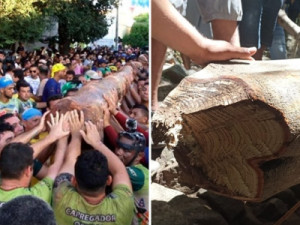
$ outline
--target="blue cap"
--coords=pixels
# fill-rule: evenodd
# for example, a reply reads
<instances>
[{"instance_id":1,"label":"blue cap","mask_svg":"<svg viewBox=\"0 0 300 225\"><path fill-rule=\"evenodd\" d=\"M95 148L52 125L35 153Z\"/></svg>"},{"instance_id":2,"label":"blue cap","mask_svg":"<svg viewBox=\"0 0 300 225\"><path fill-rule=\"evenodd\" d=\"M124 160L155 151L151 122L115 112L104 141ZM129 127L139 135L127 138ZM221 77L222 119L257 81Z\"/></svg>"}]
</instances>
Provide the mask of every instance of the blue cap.
<instances>
[{"instance_id":1,"label":"blue cap","mask_svg":"<svg viewBox=\"0 0 300 225\"><path fill-rule=\"evenodd\" d=\"M108 62L104 59L102 58L98 60L99 65L100 64L102 63L106 63Z\"/></svg>"},{"instance_id":2,"label":"blue cap","mask_svg":"<svg viewBox=\"0 0 300 225\"><path fill-rule=\"evenodd\" d=\"M42 116L42 113L38 110L34 108L30 108L26 110L25 110L22 115L22 119L26 121L31 119L32 118L36 116Z\"/></svg>"},{"instance_id":3,"label":"blue cap","mask_svg":"<svg viewBox=\"0 0 300 225\"><path fill-rule=\"evenodd\" d=\"M13 80L4 76L5 77L1 77L0 80L0 89L5 88L12 84L14 84Z\"/></svg>"}]
</instances>

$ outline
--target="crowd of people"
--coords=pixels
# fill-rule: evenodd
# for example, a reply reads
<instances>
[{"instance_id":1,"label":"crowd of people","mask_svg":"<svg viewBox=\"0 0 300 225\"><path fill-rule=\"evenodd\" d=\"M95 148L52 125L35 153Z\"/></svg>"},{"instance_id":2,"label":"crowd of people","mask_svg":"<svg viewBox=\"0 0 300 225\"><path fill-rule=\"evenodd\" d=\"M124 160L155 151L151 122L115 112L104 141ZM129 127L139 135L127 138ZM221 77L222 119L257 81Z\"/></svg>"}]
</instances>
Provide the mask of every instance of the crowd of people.
<instances>
[{"instance_id":1,"label":"crowd of people","mask_svg":"<svg viewBox=\"0 0 300 225\"><path fill-rule=\"evenodd\" d=\"M60 54L55 49L43 48L29 53L20 42L16 52L7 53L0 50L0 220L0 224L14 224L11 219L13 214L16 221L31 221L30 225L41 220L43 213L48 220L45 224L148 224L149 207L148 154L148 103L149 99L148 92L149 83L148 76L148 52L137 48L119 46L119 50L115 51L106 47L79 49L71 49L68 54ZM135 72L126 77L123 94L114 88L103 94L101 101L106 101L106 106L102 105L103 115L99 115L98 123L85 118L83 110L70 110L63 114L55 109L55 105L64 100L85 91L84 95L89 96L88 86L92 83L96 86L112 76L117 77L128 64L134 67ZM17 206L14 210L10 205L19 206L22 201L39 205L41 208L27 207L27 217L21 215Z\"/></svg>"}]
</instances>

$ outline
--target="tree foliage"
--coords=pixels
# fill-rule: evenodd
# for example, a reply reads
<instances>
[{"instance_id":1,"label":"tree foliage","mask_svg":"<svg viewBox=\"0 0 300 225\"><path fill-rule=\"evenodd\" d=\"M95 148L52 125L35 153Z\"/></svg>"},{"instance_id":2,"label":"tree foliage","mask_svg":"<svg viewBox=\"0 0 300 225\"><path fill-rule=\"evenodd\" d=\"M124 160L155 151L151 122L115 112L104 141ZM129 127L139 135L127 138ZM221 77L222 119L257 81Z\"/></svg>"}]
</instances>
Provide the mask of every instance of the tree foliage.
<instances>
[{"instance_id":1,"label":"tree foliage","mask_svg":"<svg viewBox=\"0 0 300 225\"><path fill-rule=\"evenodd\" d=\"M33 3L37 0L0 0L0 47L6 47L18 41L22 41L31 42L39 38L42 34L45 28L45 22L43 14Z\"/></svg>"},{"instance_id":2,"label":"tree foliage","mask_svg":"<svg viewBox=\"0 0 300 225\"><path fill-rule=\"evenodd\" d=\"M70 43L75 42L81 42L86 43L94 41L106 35L108 31L108 27L110 24L106 17L107 12L111 10L113 6L117 3L117 0L63 0L65 1L57 0L48 0L47 9L48 14L54 17L58 21L59 27L59 38L60 50L63 51L67 49Z\"/></svg>"},{"instance_id":3,"label":"tree foliage","mask_svg":"<svg viewBox=\"0 0 300 225\"><path fill-rule=\"evenodd\" d=\"M134 18L136 20L135 21L131 29L130 33L125 35L123 38L123 40L124 44L128 44L134 47L143 47L148 46L149 38L148 39L149 23L149 14L142 14Z\"/></svg>"},{"instance_id":4,"label":"tree foliage","mask_svg":"<svg viewBox=\"0 0 300 225\"><path fill-rule=\"evenodd\" d=\"M73 42L80 42L87 43L103 37L107 34L110 21L107 20L106 15L119 0L0 0L0 47L9 45L18 41L31 42L38 40L42 35L44 30L48 28L50 18L59 24L59 38L60 50L66 51L69 47L69 44Z\"/></svg>"}]
</instances>

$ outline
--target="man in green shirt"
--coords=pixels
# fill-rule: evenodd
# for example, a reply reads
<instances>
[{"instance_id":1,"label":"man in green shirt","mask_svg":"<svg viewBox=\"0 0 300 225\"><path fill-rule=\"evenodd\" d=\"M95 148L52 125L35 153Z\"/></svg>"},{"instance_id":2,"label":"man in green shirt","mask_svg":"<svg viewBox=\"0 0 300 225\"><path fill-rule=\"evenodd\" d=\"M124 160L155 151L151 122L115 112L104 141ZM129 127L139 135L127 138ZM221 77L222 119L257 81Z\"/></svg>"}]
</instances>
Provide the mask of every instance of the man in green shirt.
<instances>
[{"instance_id":1,"label":"man in green shirt","mask_svg":"<svg viewBox=\"0 0 300 225\"><path fill-rule=\"evenodd\" d=\"M0 204L6 202L19 196L26 195L32 195L42 199L49 203L51 202L52 188L55 178L62 164L67 146L67 136L70 133L66 132L64 137L59 140L57 144L56 153L54 159L54 163L50 165L45 178L32 187L29 187L30 182L33 174L33 168L34 152L31 146L20 142L16 143L11 143L5 146L2 151L0 157L1 184L0 187ZM60 118L52 118L51 122L48 123L50 127L60 124L61 130L63 122L66 118L62 115Z\"/></svg>"},{"instance_id":2,"label":"man in green shirt","mask_svg":"<svg viewBox=\"0 0 300 225\"><path fill-rule=\"evenodd\" d=\"M131 181L134 193L135 203L136 208L135 211L135 217L132 224L136 225L139 224L141 225L148 224L149 196L149 172L147 168L143 166L140 162L144 155L144 150L146 146L146 141L144 136L142 133L138 132L134 129L128 132L124 131L119 133L117 141L117 147L115 150L116 154L125 165Z\"/></svg>"},{"instance_id":3,"label":"man in green shirt","mask_svg":"<svg viewBox=\"0 0 300 225\"><path fill-rule=\"evenodd\" d=\"M133 219L134 205L131 184L128 174L125 167L115 154L108 149L102 142L96 126L89 121L85 123L86 133L83 131L84 117L82 111L79 117L77 113L71 112L70 118L71 141L69 145L66 160L59 173L60 174L56 179L54 186L53 207L58 225L71 224L88 224L103 225L107 224L124 225L130 225ZM81 137L95 149L86 151L81 154ZM106 194L105 190L111 184L112 190L111 194Z\"/></svg>"},{"instance_id":4,"label":"man in green shirt","mask_svg":"<svg viewBox=\"0 0 300 225\"><path fill-rule=\"evenodd\" d=\"M14 89L15 85L13 81L10 79L5 77L1 77L0 80L0 116L6 113L12 113L16 115L18 112L19 114L19 103L17 99L13 98L12 97L14 93Z\"/></svg>"}]
</instances>

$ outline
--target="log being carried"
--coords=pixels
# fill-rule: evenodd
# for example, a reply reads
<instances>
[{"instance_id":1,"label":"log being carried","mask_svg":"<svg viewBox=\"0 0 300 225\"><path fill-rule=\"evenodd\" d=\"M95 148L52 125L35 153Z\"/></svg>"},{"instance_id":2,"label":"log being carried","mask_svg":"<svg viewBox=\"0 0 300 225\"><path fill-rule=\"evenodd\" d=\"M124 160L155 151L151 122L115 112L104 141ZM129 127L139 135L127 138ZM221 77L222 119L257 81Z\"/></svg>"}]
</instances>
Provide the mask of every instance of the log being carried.
<instances>
[{"instance_id":1,"label":"log being carried","mask_svg":"<svg viewBox=\"0 0 300 225\"><path fill-rule=\"evenodd\" d=\"M141 63L135 62L130 65L124 66L121 71L116 73L101 80L92 81L87 84L80 89L76 94L76 95L64 98L57 103L54 107L53 111L58 111L64 113L73 109L82 110L84 113L86 121L90 120L96 124L99 120L103 118L103 107L107 107L105 99L103 98L103 94L107 94L114 89L116 89L118 93L119 99L124 96L133 78L136 74L139 67L141 67Z\"/></svg>"},{"instance_id":2,"label":"log being carried","mask_svg":"<svg viewBox=\"0 0 300 225\"><path fill-rule=\"evenodd\" d=\"M192 76L187 77L169 94L153 117L152 124L152 136L154 143L164 141L174 149L174 154L179 166L177 185L186 186L196 190L200 187L204 187L222 194L239 199L251 201L261 201L293 185L300 183L300 59L293 60L267 61L231 64L211 64L200 72Z\"/></svg>"}]
</instances>

